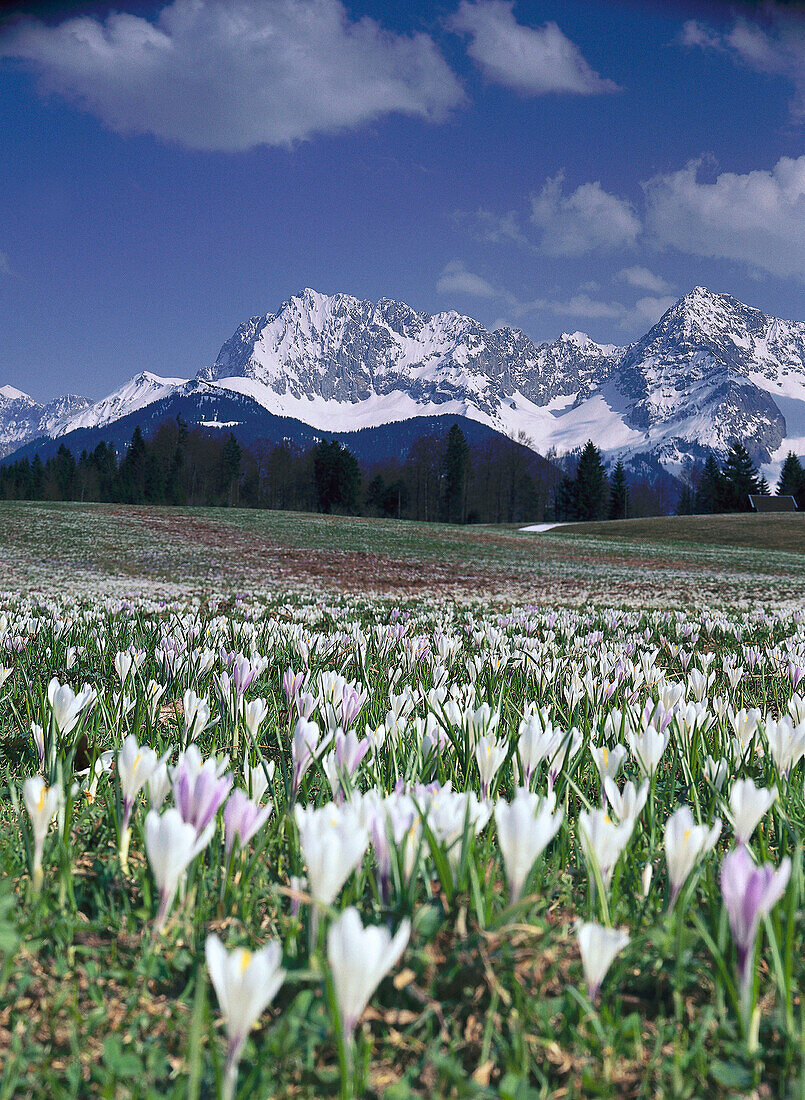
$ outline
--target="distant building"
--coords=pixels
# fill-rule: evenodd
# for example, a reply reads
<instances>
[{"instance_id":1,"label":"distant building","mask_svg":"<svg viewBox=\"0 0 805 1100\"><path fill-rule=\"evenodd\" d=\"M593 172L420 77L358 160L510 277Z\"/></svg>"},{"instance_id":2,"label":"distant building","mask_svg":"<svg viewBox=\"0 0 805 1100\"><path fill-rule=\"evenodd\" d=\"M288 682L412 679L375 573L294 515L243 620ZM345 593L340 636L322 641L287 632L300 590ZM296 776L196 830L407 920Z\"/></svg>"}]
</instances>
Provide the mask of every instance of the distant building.
<instances>
[{"instance_id":1,"label":"distant building","mask_svg":"<svg viewBox=\"0 0 805 1100\"><path fill-rule=\"evenodd\" d=\"M749 498L752 510L759 513L784 512L792 512L798 510L796 501L794 496L790 495L775 496L769 495L758 495L750 494Z\"/></svg>"}]
</instances>

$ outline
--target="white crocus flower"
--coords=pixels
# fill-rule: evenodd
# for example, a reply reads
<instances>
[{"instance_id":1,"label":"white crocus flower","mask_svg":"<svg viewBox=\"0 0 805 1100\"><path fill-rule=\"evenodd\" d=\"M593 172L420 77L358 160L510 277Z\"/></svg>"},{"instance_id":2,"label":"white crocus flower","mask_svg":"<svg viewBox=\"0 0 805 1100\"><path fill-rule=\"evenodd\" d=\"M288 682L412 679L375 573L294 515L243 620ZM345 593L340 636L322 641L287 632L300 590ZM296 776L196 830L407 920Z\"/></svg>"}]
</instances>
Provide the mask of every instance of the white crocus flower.
<instances>
[{"instance_id":1,"label":"white crocus flower","mask_svg":"<svg viewBox=\"0 0 805 1100\"><path fill-rule=\"evenodd\" d=\"M369 837L367 828L361 824L358 810L347 805L340 806L329 802L321 808L296 806L294 811L299 834L300 845L305 861L310 892L315 901L325 906L331 905L349 875L360 863L368 845Z\"/></svg>"},{"instance_id":2,"label":"white crocus flower","mask_svg":"<svg viewBox=\"0 0 805 1100\"><path fill-rule=\"evenodd\" d=\"M215 934L209 934L206 940L205 951L207 966L216 993L227 1031L228 1046L221 1100L230 1100L235 1094L238 1065L248 1033L282 986L287 973L281 968L282 948L278 941L271 941L258 951L252 952L243 948L228 951Z\"/></svg>"},{"instance_id":3,"label":"white crocus flower","mask_svg":"<svg viewBox=\"0 0 805 1100\"><path fill-rule=\"evenodd\" d=\"M732 786L729 796L730 812L729 816L734 828L736 842L740 845L747 844L757 825L777 798L777 789L757 788L751 779L737 779Z\"/></svg>"},{"instance_id":4,"label":"white crocus flower","mask_svg":"<svg viewBox=\"0 0 805 1100\"><path fill-rule=\"evenodd\" d=\"M608 890L615 865L629 840L633 827L633 820L627 819L615 825L607 812L601 808L579 813L578 824L581 843L588 862L598 867L605 890Z\"/></svg>"},{"instance_id":5,"label":"white crocus flower","mask_svg":"<svg viewBox=\"0 0 805 1100\"><path fill-rule=\"evenodd\" d=\"M61 685L55 676L48 684L47 695L54 721L60 733L63 737L70 733L79 722L82 712L92 704L95 698L95 690L86 684L79 693L75 693L67 684Z\"/></svg>"},{"instance_id":6,"label":"white crocus flower","mask_svg":"<svg viewBox=\"0 0 805 1100\"><path fill-rule=\"evenodd\" d=\"M591 741L589 745L590 752L599 774L600 781L603 789L604 781L608 778L614 781L620 768L627 756L627 748L621 744L617 744L610 749L607 745L598 746Z\"/></svg>"},{"instance_id":7,"label":"white crocus flower","mask_svg":"<svg viewBox=\"0 0 805 1100\"><path fill-rule=\"evenodd\" d=\"M131 734L125 738L117 756L118 770L123 804L120 831L119 856L123 874L128 874L128 853L130 841L130 820L136 797L146 784L158 765L159 759L155 750L147 746L139 746L135 736Z\"/></svg>"},{"instance_id":8,"label":"white crocus flower","mask_svg":"<svg viewBox=\"0 0 805 1100\"><path fill-rule=\"evenodd\" d=\"M666 824L664 838L664 842L671 892L670 906L673 906L683 885L700 859L714 848L721 831L721 820L717 818L710 829L703 825L696 825L691 810L686 806L681 806L673 813Z\"/></svg>"},{"instance_id":9,"label":"white crocus flower","mask_svg":"<svg viewBox=\"0 0 805 1100\"><path fill-rule=\"evenodd\" d=\"M589 1000L594 1003L597 1001L600 987L614 959L631 941L627 932L606 927L594 922L578 923L576 930Z\"/></svg>"},{"instance_id":10,"label":"white crocus flower","mask_svg":"<svg viewBox=\"0 0 805 1100\"><path fill-rule=\"evenodd\" d=\"M805 719L796 727L790 717L784 715L778 720L768 718L765 723L765 730L770 752L781 776L787 778L790 772L805 754Z\"/></svg>"},{"instance_id":11,"label":"white crocus flower","mask_svg":"<svg viewBox=\"0 0 805 1100\"><path fill-rule=\"evenodd\" d=\"M478 739L475 750L475 757L479 772L481 784L481 797L485 800L489 795L490 789L496 775L506 758L507 752L506 744L501 740L484 734Z\"/></svg>"},{"instance_id":12,"label":"white crocus flower","mask_svg":"<svg viewBox=\"0 0 805 1100\"><path fill-rule=\"evenodd\" d=\"M348 907L329 927L327 939L327 953L344 1039L350 1043L355 1028L372 995L380 982L398 962L408 943L410 936L410 921L404 918L393 938L386 927L363 926L358 911L353 907Z\"/></svg>"},{"instance_id":13,"label":"white crocus flower","mask_svg":"<svg viewBox=\"0 0 805 1100\"><path fill-rule=\"evenodd\" d=\"M183 696L183 708L184 738L185 744L196 739L201 734L208 724L210 719L210 706L206 699L197 695L193 690L187 689Z\"/></svg>"},{"instance_id":14,"label":"white crocus flower","mask_svg":"<svg viewBox=\"0 0 805 1100\"><path fill-rule=\"evenodd\" d=\"M563 819L563 810L553 813L553 800L544 800L525 788L519 788L510 804L499 799L494 810L498 840L504 863L512 904L518 900L529 873L535 862L559 830Z\"/></svg>"},{"instance_id":15,"label":"white crocus flower","mask_svg":"<svg viewBox=\"0 0 805 1100\"><path fill-rule=\"evenodd\" d=\"M171 781L167 761L162 758L150 775L147 781L149 809L160 810L171 788Z\"/></svg>"},{"instance_id":16,"label":"white crocus flower","mask_svg":"<svg viewBox=\"0 0 805 1100\"><path fill-rule=\"evenodd\" d=\"M170 808L161 815L150 809L145 822L145 841L146 851L155 882L160 893L160 905L154 924L154 931L161 931L165 923L181 877L192 861L209 843L215 828L215 821L211 822L201 834L197 835L195 827L189 823L185 823L178 809Z\"/></svg>"},{"instance_id":17,"label":"white crocus flower","mask_svg":"<svg viewBox=\"0 0 805 1100\"><path fill-rule=\"evenodd\" d=\"M243 708L243 719L252 740L256 740L261 725L265 719L268 713L268 706L265 700L261 698L257 698L245 704Z\"/></svg>"},{"instance_id":18,"label":"white crocus flower","mask_svg":"<svg viewBox=\"0 0 805 1100\"><path fill-rule=\"evenodd\" d=\"M729 762L725 759L714 760L712 756L708 755L704 764L703 771L706 779L719 791L721 790L729 770Z\"/></svg>"},{"instance_id":19,"label":"white crocus flower","mask_svg":"<svg viewBox=\"0 0 805 1100\"><path fill-rule=\"evenodd\" d=\"M44 778L40 776L27 778L23 784L23 798L31 823L33 838L33 863L32 870L33 888L36 893L41 889L43 879L42 860L45 839L51 823L62 804L63 796L61 789L57 787L48 787Z\"/></svg>"},{"instance_id":20,"label":"white crocus flower","mask_svg":"<svg viewBox=\"0 0 805 1100\"><path fill-rule=\"evenodd\" d=\"M641 771L648 778L654 775L659 765L662 756L668 744L670 735L668 731L661 733L650 724L643 733L630 732L627 736L627 741Z\"/></svg>"},{"instance_id":21,"label":"white crocus flower","mask_svg":"<svg viewBox=\"0 0 805 1100\"><path fill-rule=\"evenodd\" d=\"M645 779L637 789L631 780L626 782L621 792L612 780L608 778L604 782L604 790L612 815L620 822L630 822L633 828L646 803L649 791L649 781Z\"/></svg>"}]
</instances>

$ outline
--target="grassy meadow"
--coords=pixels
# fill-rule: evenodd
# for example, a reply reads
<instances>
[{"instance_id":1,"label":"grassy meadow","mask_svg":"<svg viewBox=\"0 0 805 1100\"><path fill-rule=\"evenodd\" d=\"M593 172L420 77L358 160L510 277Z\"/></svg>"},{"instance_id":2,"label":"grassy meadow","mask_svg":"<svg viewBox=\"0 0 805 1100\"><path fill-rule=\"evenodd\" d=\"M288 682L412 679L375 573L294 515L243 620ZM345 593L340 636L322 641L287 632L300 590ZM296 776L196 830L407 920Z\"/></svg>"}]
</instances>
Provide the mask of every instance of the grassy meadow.
<instances>
[{"instance_id":1,"label":"grassy meadow","mask_svg":"<svg viewBox=\"0 0 805 1100\"><path fill-rule=\"evenodd\" d=\"M799 517L713 517L557 528L545 534L283 513L54 504L0 504L0 1098L300 1097L743 1098L799 1100L805 1093L803 862L805 826L805 565Z\"/></svg>"}]
</instances>

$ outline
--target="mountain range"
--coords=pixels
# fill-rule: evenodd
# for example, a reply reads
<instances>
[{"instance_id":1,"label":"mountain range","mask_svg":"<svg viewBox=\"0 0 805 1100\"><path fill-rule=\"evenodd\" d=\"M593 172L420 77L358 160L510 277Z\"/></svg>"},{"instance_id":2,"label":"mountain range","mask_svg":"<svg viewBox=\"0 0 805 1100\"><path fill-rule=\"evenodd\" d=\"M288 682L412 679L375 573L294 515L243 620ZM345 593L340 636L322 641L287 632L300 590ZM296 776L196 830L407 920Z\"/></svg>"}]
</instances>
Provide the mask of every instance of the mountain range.
<instances>
[{"instance_id":1,"label":"mountain range","mask_svg":"<svg viewBox=\"0 0 805 1100\"><path fill-rule=\"evenodd\" d=\"M477 437L498 433L516 437L544 455L568 453L592 438L610 461L618 457L634 467L651 460L676 474L687 458L700 459L711 449L722 457L736 438L773 477L787 451L805 452L805 323L773 318L728 296L697 287L674 304L640 340L626 347L597 343L584 333L562 334L555 342L534 344L523 332L507 327L491 330L454 310L429 316L395 300L365 301L346 294L325 295L308 289L284 302L278 312L248 319L223 345L213 365L200 370L194 378L164 377L145 371L97 403L70 394L42 406L13 386L0 387L0 456L38 451L45 455L63 441L75 453L104 439L124 445L137 423L145 430L176 414L211 431L229 429L249 443L257 439L310 442L324 434L341 438L364 456L404 455L414 438L431 427L459 421Z\"/></svg>"}]
</instances>

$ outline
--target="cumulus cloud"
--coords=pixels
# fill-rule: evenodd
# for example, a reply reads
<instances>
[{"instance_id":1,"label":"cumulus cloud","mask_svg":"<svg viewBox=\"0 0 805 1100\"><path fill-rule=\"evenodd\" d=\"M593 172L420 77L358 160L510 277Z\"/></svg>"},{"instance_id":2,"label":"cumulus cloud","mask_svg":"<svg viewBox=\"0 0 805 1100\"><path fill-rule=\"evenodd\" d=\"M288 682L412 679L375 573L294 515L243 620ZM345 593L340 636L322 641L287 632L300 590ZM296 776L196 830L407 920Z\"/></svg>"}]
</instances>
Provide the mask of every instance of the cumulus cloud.
<instances>
[{"instance_id":1,"label":"cumulus cloud","mask_svg":"<svg viewBox=\"0 0 805 1100\"><path fill-rule=\"evenodd\" d=\"M657 294L667 294L672 288L668 282L645 267L638 265L622 269L618 273L617 278L635 288Z\"/></svg>"},{"instance_id":2,"label":"cumulus cloud","mask_svg":"<svg viewBox=\"0 0 805 1100\"><path fill-rule=\"evenodd\" d=\"M694 19L684 23L680 41L686 47L728 52L737 60L755 71L784 77L794 84L794 95L790 104L792 116L800 120L805 119L805 25L799 15L790 13L768 4L764 9L765 25L739 17L725 34Z\"/></svg>"},{"instance_id":3,"label":"cumulus cloud","mask_svg":"<svg viewBox=\"0 0 805 1100\"><path fill-rule=\"evenodd\" d=\"M540 192L531 199L531 221L541 231L540 250L550 256L576 256L598 250L633 246L641 230L641 223L631 203L604 190L599 181L583 184L570 194L564 194L564 177L561 173L545 182Z\"/></svg>"},{"instance_id":4,"label":"cumulus cloud","mask_svg":"<svg viewBox=\"0 0 805 1100\"><path fill-rule=\"evenodd\" d=\"M43 89L66 96L116 131L151 134L195 149L237 151L260 145L286 146L315 134L353 128L394 112L439 121L465 99L462 87L429 36L391 34L370 17L352 21L340 0L176 0L161 10L153 22L136 14L110 13L105 20L83 15L52 26L29 18L7 29L0 39L0 56L20 59L38 70Z\"/></svg>"},{"instance_id":5,"label":"cumulus cloud","mask_svg":"<svg viewBox=\"0 0 805 1100\"><path fill-rule=\"evenodd\" d=\"M582 95L594 95L619 91L617 85L610 80L601 78L590 66L576 45L565 36L555 22L549 22L539 29L517 23L513 11L514 4L508 0L480 0L474 3L464 0L447 25L457 33L469 36L468 53L479 64L487 79L529 95L541 95L551 93L570 93Z\"/></svg>"},{"instance_id":6,"label":"cumulus cloud","mask_svg":"<svg viewBox=\"0 0 805 1100\"><path fill-rule=\"evenodd\" d=\"M631 307L617 300L596 299L585 293L578 293L566 299L536 299L532 302L523 304L528 311L550 312L555 315L585 321L608 320L617 322L620 327L626 331L642 333L658 321L662 314L675 303L676 299L672 296L643 296Z\"/></svg>"},{"instance_id":7,"label":"cumulus cloud","mask_svg":"<svg viewBox=\"0 0 805 1100\"><path fill-rule=\"evenodd\" d=\"M457 293L485 298L495 298L501 296L501 292L484 278L468 270L460 260L446 264L437 282L437 290L441 293L448 294Z\"/></svg>"},{"instance_id":8,"label":"cumulus cloud","mask_svg":"<svg viewBox=\"0 0 805 1100\"><path fill-rule=\"evenodd\" d=\"M672 246L688 254L735 260L782 277L795 276L805 279L805 156L794 159L783 156L771 170L757 170L744 174L722 173L712 182L701 182L698 177L701 162L691 162L684 169L654 177L644 185L647 210L647 227L659 244Z\"/></svg>"}]
</instances>

